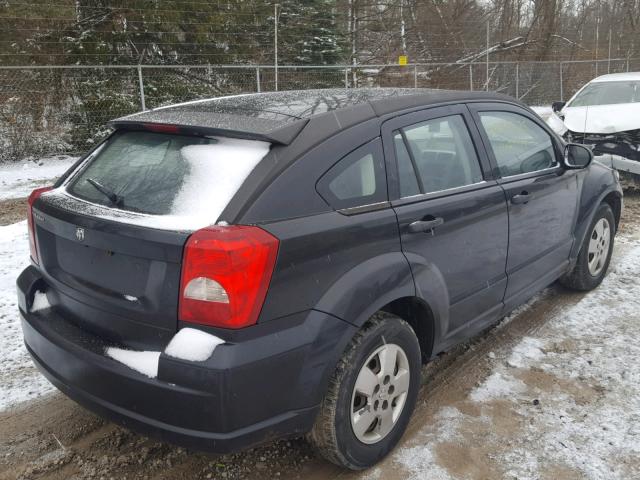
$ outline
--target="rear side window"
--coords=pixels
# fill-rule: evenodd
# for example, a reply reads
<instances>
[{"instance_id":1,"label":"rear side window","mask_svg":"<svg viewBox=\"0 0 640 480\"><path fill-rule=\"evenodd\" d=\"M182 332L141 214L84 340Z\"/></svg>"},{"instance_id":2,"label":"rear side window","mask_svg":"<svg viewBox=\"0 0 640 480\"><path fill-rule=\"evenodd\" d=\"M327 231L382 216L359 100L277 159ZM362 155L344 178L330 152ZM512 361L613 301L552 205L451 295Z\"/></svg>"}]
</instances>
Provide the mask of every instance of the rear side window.
<instances>
[{"instance_id":1,"label":"rear side window","mask_svg":"<svg viewBox=\"0 0 640 480\"><path fill-rule=\"evenodd\" d=\"M201 217L204 225L215 222L242 183L257 164L269 151L270 144L265 142L219 137L203 137L135 131L117 133L90 159L88 164L71 182L67 190L72 195L91 202L123 210L147 214Z\"/></svg>"},{"instance_id":2,"label":"rear side window","mask_svg":"<svg viewBox=\"0 0 640 480\"><path fill-rule=\"evenodd\" d=\"M394 132L394 140L397 161L401 196L405 197L421 193L430 193L470 185L482 181L483 177L478 158L471 138L463 118L459 114L423 122Z\"/></svg>"},{"instance_id":3,"label":"rear side window","mask_svg":"<svg viewBox=\"0 0 640 480\"><path fill-rule=\"evenodd\" d=\"M343 158L321 177L316 186L318 192L327 203L337 210L382 202L387 200L386 175L380 140L377 139L360 147Z\"/></svg>"},{"instance_id":4,"label":"rear side window","mask_svg":"<svg viewBox=\"0 0 640 480\"><path fill-rule=\"evenodd\" d=\"M533 121L524 116L514 113L501 111L479 112L482 124L491 145L500 175L504 177L539 171L556 165L555 153L551 138L547 132Z\"/></svg>"},{"instance_id":5,"label":"rear side window","mask_svg":"<svg viewBox=\"0 0 640 480\"><path fill-rule=\"evenodd\" d=\"M400 196L405 197L417 195L421 193L416 174L408 151L402 135L399 131L394 134L394 143L398 166L399 172Z\"/></svg>"}]
</instances>

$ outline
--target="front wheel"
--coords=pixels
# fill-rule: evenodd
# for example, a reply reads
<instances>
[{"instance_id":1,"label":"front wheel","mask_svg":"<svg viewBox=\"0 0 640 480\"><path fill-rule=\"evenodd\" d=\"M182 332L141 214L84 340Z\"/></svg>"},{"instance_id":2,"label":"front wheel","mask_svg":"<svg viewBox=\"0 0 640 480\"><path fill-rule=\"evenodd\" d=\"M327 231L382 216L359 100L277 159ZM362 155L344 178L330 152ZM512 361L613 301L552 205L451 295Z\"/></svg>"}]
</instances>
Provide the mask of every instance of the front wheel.
<instances>
[{"instance_id":1,"label":"front wheel","mask_svg":"<svg viewBox=\"0 0 640 480\"><path fill-rule=\"evenodd\" d=\"M415 405L420 383L421 358L419 344L413 329L400 318L385 312L379 312L357 333L342 357L332 377L314 426L308 438L324 458L340 466L355 470L359 470L372 466L390 452L400 439L405 430Z\"/></svg>"},{"instance_id":2,"label":"front wheel","mask_svg":"<svg viewBox=\"0 0 640 480\"><path fill-rule=\"evenodd\" d=\"M596 288L602 281L607 271L611 258L613 248L615 231L615 219L611 208L608 204L604 203L599 206L595 216L589 228L588 233L584 240L575 265L572 270L559 280L563 285L576 290L587 291Z\"/></svg>"}]
</instances>

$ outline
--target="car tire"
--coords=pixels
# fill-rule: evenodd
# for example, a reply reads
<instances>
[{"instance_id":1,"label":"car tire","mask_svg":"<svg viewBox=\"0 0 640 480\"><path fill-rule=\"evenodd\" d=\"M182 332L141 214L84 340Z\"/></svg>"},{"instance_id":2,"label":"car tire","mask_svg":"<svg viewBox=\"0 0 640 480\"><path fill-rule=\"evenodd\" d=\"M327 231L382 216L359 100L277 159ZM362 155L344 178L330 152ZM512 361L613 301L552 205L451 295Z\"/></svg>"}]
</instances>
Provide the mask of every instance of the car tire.
<instances>
[{"instance_id":1,"label":"car tire","mask_svg":"<svg viewBox=\"0 0 640 480\"><path fill-rule=\"evenodd\" d=\"M412 414L420 387L421 355L419 343L414 331L408 323L396 316L385 312L377 312L354 337L341 358L331 378L314 425L307 438L322 457L339 466L354 470L365 469L377 463L393 449L403 434Z\"/></svg>"},{"instance_id":2,"label":"car tire","mask_svg":"<svg viewBox=\"0 0 640 480\"><path fill-rule=\"evenodd\" d=\"M602 281L607 271L611 258L613 248L616 225L613 211L607 203L601 203L590 225L580 250L576 263L570 272L561 277L560 283L569 288L581 291L587 291L596 288Z\"/></svg>"}]
</instances>

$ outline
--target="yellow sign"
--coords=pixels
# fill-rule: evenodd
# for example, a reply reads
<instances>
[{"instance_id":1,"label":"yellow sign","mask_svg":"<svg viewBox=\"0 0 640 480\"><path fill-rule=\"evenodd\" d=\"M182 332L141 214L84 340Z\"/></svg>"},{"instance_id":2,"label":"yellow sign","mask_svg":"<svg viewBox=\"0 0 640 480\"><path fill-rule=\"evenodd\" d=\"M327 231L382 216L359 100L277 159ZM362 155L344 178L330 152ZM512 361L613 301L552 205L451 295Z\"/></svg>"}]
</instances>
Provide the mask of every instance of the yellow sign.
<instances>
[{"instance_id":1,"label":"yellow sign","mask_svg":"<svg viewBox=\"0 0 640 480\"><path fill-rule=\"evenodd\" d=\"M399 65L407 65L408 63L408 56L404 55L400 55L398 61Z\"/></svg>"}]
</instances>

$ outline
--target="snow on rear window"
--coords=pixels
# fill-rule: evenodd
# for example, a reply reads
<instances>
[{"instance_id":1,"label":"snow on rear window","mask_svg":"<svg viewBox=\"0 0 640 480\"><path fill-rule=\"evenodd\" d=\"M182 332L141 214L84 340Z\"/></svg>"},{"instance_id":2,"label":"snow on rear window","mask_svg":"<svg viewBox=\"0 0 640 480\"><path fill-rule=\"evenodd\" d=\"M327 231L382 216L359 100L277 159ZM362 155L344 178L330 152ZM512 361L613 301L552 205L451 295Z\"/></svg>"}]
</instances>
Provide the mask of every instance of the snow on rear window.
<instances>
[{"instance_id":1,"label":"snow on rear window","mask_svg":"<svg viewBox=\"0 0 640 480\"><path fill-rule=\"evenodd\" d=\"M268 142L220 137L204 137L162 134L150 132L122 132L114 136L71 181L66 190L70 195L98 207L92 214L118 221L165 229L186 229L191 230L214 224L249 174L268 152L270 147ZM82 210L81 203L75 205L75 210Z\"/></svg>"},{"instance_id":2,"label":"snow on rear window","mask_svg":"<svg viewBox=\"0 0 640 480\"><path fill-rule=\"evenodd\" d=\"M260 160L268 153L270 144L263 142L224 138L218 137L219 143L214 146L204 145L193 145L182 148L181 154L190 167L182 186L172 205L171 213L180 216L189 216L198 213L205 216L214 215L216 220L247 177ZM212 161L214 156L225 160L218 162Z\"/></svg>"}]
</instances>

